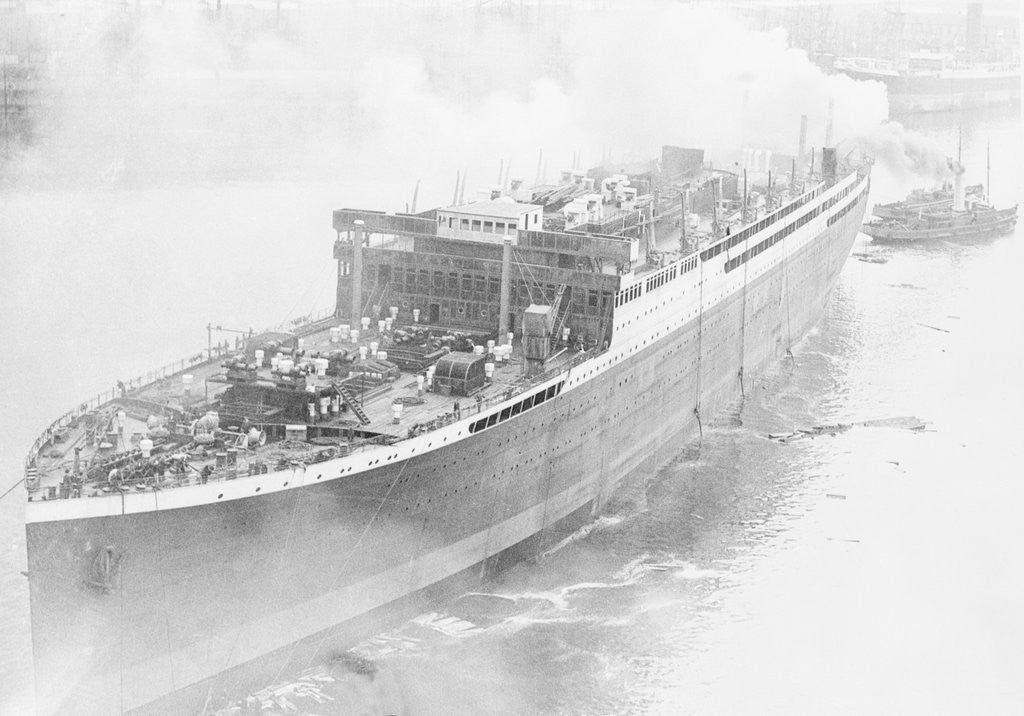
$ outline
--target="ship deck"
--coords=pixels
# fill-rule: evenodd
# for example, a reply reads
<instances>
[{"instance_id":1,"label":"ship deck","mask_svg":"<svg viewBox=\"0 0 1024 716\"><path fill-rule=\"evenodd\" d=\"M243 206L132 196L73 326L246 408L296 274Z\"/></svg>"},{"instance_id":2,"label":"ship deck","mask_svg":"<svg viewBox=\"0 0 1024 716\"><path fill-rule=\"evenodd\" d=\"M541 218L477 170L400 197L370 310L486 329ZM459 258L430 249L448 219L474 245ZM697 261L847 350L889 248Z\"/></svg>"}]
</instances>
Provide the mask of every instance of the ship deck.
<instances>
[{"instance_id":1,"label":"ship deck","mask_svg":"<svg viewBox=\"0 0 1024 716\"><path fill-rule=\"evenodd\" d=\"M174 430L165 442L157 440L153 455L163 457L164 469L128 483L102 479L85 479L80 486L65 478L74 475L76 447L81 473L118 455L139 454L140 443L147 434L149 416L161 413L191 415L218 408L218 401L230 385L221 362L232 354L226 351L187 369L138 388L123 390L120 395L50 431L48 439L39 447L33 467L39 486L29 491L29 500L88 497L119 492L182 488L203 481L203 468L209 468L206 480L232 479L265 466L317 462L367 447L395 442L415 433L429 431L466 416L500 403L578 359L580 354L571 349L560 349L545 364L545 374L528 378L518 345L507 360L496 361L492 378L469 396L453 396L419 389L416 372L401 371L398 377L360 395L353 393L369 422L363 425L350 410L324 416L306 426L309 442L291 439L268 441L265 445L241 447L241 435L229 426L216 447L197 447ZM325 353L340 347L352 349L382 340L376 331L362 331L358 342L333 343L330 330L335 321L326 321L303 334L303 348L308 354ZM309 375L306 384L325 389L339 378ZM117 413L124 412L123 430L103 430L99 436L90 424L117 425ZM259 380L273 380L270 367L257 370ZM187 392L181 378L186 373L193 376L191 392ZM397 423L392 406L397 401L404 405ZM236 451L234 464L224 464L232 446Z\"/></svg>"}]
</instances>

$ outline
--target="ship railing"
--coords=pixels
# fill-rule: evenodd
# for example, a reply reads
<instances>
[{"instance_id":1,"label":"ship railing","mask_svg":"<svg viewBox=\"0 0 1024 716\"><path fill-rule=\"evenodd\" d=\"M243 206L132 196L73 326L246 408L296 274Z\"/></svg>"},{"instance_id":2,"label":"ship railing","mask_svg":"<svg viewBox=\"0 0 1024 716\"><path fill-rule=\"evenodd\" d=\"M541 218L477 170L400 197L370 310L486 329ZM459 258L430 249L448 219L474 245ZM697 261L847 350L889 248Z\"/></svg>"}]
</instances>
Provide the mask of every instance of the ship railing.
<instances>
[{"instance_id":1,"label":"ship railing","mask_svg":"<svg viewBox=\"0 0 1024 716\"><path fill-rule=\"evenodd\" d=\"M59 417L43 430L30 449L25 462L26 469L34 465L43 447L62 431L73 426L80 418L119 397L126 396L131 392L144 388L187 371L210 360L219 358L226 351L216 347L210 351L204 350L188 357L177 360L139 376L119 383L108 390L100 392L79 404Z\"/></svg>"},{"instance_id":2,"label":"ship railing","mask_svg":"<svg viewBox=\"0 0 1024 716\"><path fill-rule=\"evenodd\" d=\"M334 307L326 307L318 310L314 309L307 314L284 321L267 328L263 332L293 332L299 335L307 335L320 329L320 325L333 318L335 313Z\"/></svg>"},{"instance_id":3,"label":"ship railing","mask_svg":"<svg viewBox=\"0 0 1024 716\"><path fill-rule=\"evenodd\" d=\"M26 470L34 466L42 449L62 430L69 427L86 414L119 397L126 396L129 390L135 390L180 374L212 358L217 359L220 354L204 357L206 350L192 356L175 361L144 375L153 379L146 383L141 377L97 394L53 421L34 442L25 460ZM457 415L454 411L441 414L432 420L418 424L421 432L428 432L454 422L462 417L479 413L497 405L578 365L602 352L596 348L579 352L565 363L515 384L502 393L475 401L468 402L464 408L461 404ZM369 439L348 444L347 450L349 454L377 447L397 440L393 436L381 435Z\"/></svg>"},{"instance_id":4,"label":"ship railing","mask_svg":"<svg viewBox=\"0 0 1024 716\"><path fill-rule=\"evenodd\" d=\"M35 466L42 449L64 430L71 427L86 414L115 399L167 379L175 377L207 362L215 360L232 351L228 343L204 349L192 355L172 362L133 378L119 382L109 389L98 393L69 410L47 426L35 440L25 459L25 470ZM280 324L280 330L294 332L298 335L308 335L324 329L333 320L334 308L325 308Z\"/></svg>"}]
</instances>

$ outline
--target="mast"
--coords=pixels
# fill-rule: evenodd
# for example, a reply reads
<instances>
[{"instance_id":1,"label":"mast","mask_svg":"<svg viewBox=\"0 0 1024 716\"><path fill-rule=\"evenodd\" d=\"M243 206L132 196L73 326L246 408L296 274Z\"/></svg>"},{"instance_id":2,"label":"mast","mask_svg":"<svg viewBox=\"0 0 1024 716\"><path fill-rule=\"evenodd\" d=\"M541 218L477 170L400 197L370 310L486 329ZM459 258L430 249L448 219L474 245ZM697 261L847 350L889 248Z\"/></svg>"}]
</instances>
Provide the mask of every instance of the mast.
<instances>
[{"instance_id":1,"label":"mast","mask_svg":"<svg viewBox=\"0 0 1024 716\"><path fill-rule=\"evenodd\" d=\"M353 325L359 325L362 314L362 247L364 239L364 233L365 221L358 219L353 222L354 226L353 256L352 267L352 298L351 319Z\"/></svg>"},{"instance_id":2,"label":"mast","mask_svg":"<svg viewBox=\"0 0 1024 716\"><path fill-rule=\"evenodd\" d=\"M686 191L684 190L681 195L681 218L680 227L681 231L680 238L680 255L685 255L687 246L686 226L687 216L686 208L687 200Z\"/></svg>"},{"instance_id":3,"label":"mast","mask_svg":"<svg viewBox=\"0 0 1024 716\"><path fill-rule=\"evenodd\" d=\"M712 177L713 208L713 221L712 228L714 237L717 239L719 234L718 211L718 197L717 186L718 176Z\"/></svg>"},{"instance_id":4,"label":"mast","mask_svg":"<svg viewBox=\"0 0 1024 716\"><path fill-rule=\"evenodd\" d=\"M499 317L498 340L504 342L510 327L509 320L511 289L512 237L504 237L503 242L503 249L501 269L501 278L499 300Z\"/></svg>"},{"instance_id":5,"label":"mast","mask_svg":"<svg viewBox=\"0 0 1024 716\"><path fill-rule=\"evenodd\" d=\"M990 162L990 141L987 142L986 159L986 174L985 195L986 203L991 205L991 184L990 171L991 167Z\"/></svg>"},{"instance_id":6,"label":"mast","mask_svg":"<svg viewBox=\"0 0 1024 716\"><path fill-rule=\"evenodd\" d=\"M748 209L748 194L747 173L747 169L744 167L743 174L743 186L742 209L743 213L742 222L745 225L748 221L747 215Z\"/></svg>"},{"instance_id":7,"label":"mast","mask_svg":"<svg viewBox=\"0 0 1024 716\"><path fill-rule=\"evenodd\" d=\"M9 98L7 72L7 62L6 55L4 55L2 68L3 80L3 133L5 150L3 155L7 156L9 152Z\"/></svg>"}]
</instances>

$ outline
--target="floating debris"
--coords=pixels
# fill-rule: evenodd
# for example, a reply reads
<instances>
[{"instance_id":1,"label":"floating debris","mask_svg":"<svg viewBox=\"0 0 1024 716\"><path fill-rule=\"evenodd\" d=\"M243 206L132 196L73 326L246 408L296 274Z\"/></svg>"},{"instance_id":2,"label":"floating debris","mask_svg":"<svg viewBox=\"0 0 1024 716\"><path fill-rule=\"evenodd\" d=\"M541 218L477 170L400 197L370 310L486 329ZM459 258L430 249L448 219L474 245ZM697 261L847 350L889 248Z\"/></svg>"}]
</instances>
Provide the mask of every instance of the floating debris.
<instances>
[{"instance_id":1,"label":"floating debris","mask_svg":"<svg viewBox=\"0 0 1024 716\"><path fill-rule=\"evenodd\" d=\"M785 433L767 433L768 439L778 442L787 443L804 438L825 435L833 436L847 431L855 427L875 427L921 431L926 428L926 423L915 416L905 416L892 418L874 419L851 423L843 423L820 425Z\"/></svg>"},{"instance_id":2,"label":"floating debris","mask_svg":"<svg viewBox=\"0 0 1024 716\"><path fill-rule=\"evenodd\" d=\"M947 329L919 322L918 325L929 328L933 330L942 332L947 333L951 333L951 331Z\"/></svg>"},{"instance_id":3,"label":"floating debris","mask_svg":"<svg viewBox=\"0 0 1024 716\"><path fill-rule=\"evenodd\" d=\"M898 284L889 284L890 287L922 291L927 289L922 286L917 285L908 283L900 283Z\"/></svg>"},{"instance_id":4,"label":"floating debris","mask_svg":"<svg viewBox=\"0 0 1024 716\"><path fill-rule=\"evenodd\" d=\"M845 500L848 498L844 495L831 493L826 493L826 497L833 499L841 500Z\"/></svg>"}]
</instances>

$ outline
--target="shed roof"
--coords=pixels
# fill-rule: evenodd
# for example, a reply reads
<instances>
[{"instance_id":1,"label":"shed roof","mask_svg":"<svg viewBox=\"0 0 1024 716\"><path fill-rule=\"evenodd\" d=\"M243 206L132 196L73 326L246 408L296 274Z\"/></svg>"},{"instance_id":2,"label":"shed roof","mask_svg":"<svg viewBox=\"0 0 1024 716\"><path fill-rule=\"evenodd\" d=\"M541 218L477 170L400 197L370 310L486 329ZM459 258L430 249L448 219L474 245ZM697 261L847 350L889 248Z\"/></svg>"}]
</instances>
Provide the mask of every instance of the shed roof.
<instances>
[{"instance_id":1,"label":"shed roof","mask_svg":"<svg viewBox=\"0 0 1024 716\"><path fill-rule=\"evenodd\" d=\"M479 201L464 205L448 207L445 211L454 214L512 219L518 219L524 214L537 210L542 210L544 206L531 204L519 203L509 198L500 198L492 200Z\"/></svg>"}]
</instances>

